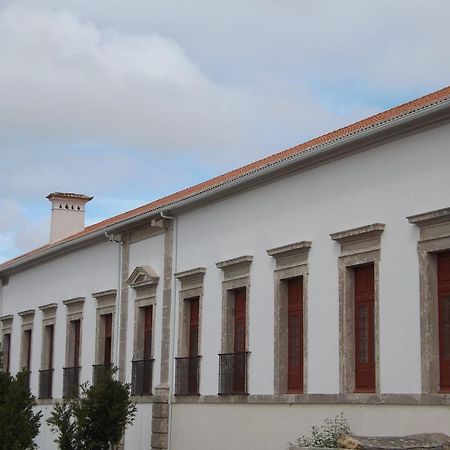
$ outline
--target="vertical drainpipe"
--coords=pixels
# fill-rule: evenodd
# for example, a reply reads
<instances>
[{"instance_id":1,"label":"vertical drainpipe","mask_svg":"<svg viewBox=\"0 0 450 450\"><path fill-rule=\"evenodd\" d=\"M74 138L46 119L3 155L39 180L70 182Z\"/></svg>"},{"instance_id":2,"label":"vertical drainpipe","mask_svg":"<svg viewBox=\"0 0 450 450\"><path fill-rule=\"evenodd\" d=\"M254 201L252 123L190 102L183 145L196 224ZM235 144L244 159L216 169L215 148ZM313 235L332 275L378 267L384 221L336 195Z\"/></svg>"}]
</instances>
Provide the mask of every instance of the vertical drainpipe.
<instances>
[{"instance_id":1,"label":"vertical drainpipe","mask_svg":"<svg viewBox=\"0 0 450 450\"><path fill-rule=\"evenodd\" d=\"M115 239L113 234L109 234L105 231L105 235L109 240L110 242L114 242L118 244L118 284L117 289L115 306L114 335L114 366L119 368L119 350L120 328L121 302L122 280L122 259L123 241ZM119 375L118 371L115 376L118 377Z\"/></svg>"},{"instance_id":2,"label":"vertical drainpipe","mask_svg":"<svg viewBox=\"0 0 450 450\"><path fill-rule=\"evenodd\" d=\"M176 313L176 280L174 275L177 271L178 238L178 219L177 217L165 215L163 211L160 214L162 218L173 220L173 238L172 261L172 276L171 303L171 341L169 355L170 361L169 367L171 368L169 376L169 388L168 405L169 409L168 432L168 449L170 450L172 446L172 418L173 414L172 409L172 397L174 393L175 363L174 355L175 347L175 335Z\"/></svg>"}]
</instances>

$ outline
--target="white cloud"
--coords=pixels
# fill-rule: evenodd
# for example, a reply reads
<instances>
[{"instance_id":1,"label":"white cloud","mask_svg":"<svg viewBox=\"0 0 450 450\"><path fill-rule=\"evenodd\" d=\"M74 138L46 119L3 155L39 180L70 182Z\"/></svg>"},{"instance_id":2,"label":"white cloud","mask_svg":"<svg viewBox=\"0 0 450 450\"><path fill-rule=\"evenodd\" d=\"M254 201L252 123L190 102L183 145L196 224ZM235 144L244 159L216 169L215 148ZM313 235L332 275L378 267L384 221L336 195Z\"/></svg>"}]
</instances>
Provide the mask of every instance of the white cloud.
<instances>
[{"instance_id":1,"label":"white cloud","mask_svg":"<svg viewBox=\"0 0 450 450\"><path fill-rule=\"evenodd\" d=\"M210 82L198 67L188 59L179 45L157 35L127 35L112 31L99 30L93 24L79 21L72 13L42 11L21 7L11 7L0 13L0 97L0 133L6 136L20 135L74 140L81 139L163 149L222 146L230 140L236 142L243 130L239 123L239 112L233 111L233 98L237 95L233 91Z\"/></svg>"},{"instance_id":2,"label":"white cloud","mask_svg":"<svg viewBox=\"0 0 450 450\"><path fill-rule=\"evenodd\" d=\"M191 0L134 0L125 4L122 0L0 0L0 161L2 168L0 187L0 260L47 241L49 211L44 196L54 190L77 191L97 196L90 208L89 222L130 207L136 198L142 202L289 146L372 113L385 107L446 85L450 77L450 58L448 54L450 3L446 0L358 0L300 2L289 0Z\"/></svg>"},{"instance_id":3,"label":"white cloud","mask_svg":"<svg viewBox=\"0 0 450 450\"><path fill-rule=\"evenodd\" d=\"M5 199L0 199L0 262L14 256L19 252L24 252L48 242L49 234L49 216L35 219L28 218L22 206L17 201L7 198Z\"/></svg>"}]
</instances>

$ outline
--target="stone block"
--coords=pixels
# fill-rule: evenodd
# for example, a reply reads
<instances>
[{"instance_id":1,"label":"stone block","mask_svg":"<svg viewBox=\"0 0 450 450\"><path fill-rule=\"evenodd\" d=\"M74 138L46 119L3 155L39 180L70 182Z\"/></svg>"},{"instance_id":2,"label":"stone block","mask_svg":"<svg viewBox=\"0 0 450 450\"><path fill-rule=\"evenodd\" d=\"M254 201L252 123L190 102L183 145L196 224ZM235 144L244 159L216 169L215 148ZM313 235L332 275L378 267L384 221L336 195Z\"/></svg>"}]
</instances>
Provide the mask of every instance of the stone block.
<instances>
[{"instance_id":1,"label":"stone block","mask_svg":"<svg viewBox=\"0 0 450 450\"><path fill-rule=\"evenodd\" d=\"M168 419L166 418L153 418L152 421L152 432L157 433L168 433Z\"/></svg>"},{"instance_id":2,"label":"stone block","mask_svg":"<svg viewBox=\"0 0 450 450\"><path fill-rule=\"evenodd\" d=\"M152 417L155 418L168 418L169 412L169 407L167 403L154 403L152 409Z\"/></svg>"},{"instance_id":3,"label":"stone block","mask_svg":"<svg viewBox=\"0 0 450 450\"><path fill-rule=\"evenodd\" d=\"M152 432L151 441L152 450L153 449L162 449L166 450L168 445L168 438L167 434L161 434Z\"/></svg>"}]
</instances>

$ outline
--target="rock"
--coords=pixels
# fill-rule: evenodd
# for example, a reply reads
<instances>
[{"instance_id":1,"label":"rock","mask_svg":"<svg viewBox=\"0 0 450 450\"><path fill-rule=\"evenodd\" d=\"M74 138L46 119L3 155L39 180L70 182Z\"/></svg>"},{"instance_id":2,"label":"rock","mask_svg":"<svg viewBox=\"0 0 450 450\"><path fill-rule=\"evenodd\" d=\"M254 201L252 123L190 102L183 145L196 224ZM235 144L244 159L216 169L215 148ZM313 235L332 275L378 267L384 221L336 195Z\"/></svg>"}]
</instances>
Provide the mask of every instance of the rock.
<instances>
[{"instance_id":1,"label":"rock","mask_svg":"<svg viewBox=\"0 0 450 450\"><path fill-rule=\"evenodd\" d=\"M371 437L344 435L338 439L338 443L341 447L349 449L383 450L401 450L408 449L412 450L425 449L432 449L441 450L450 449L450 437L442 433L429 433L427 434L420 434L395 437Z\"/></svg>"},{"instance_id":2,"label":"rock","mask_svg":"<svg viewBox=\"0 0 450 450\"><path fill-rule=\"evenodd\" d=\"M343 435L338 438L337 443L339 447L347 449L363 449L362 445L360 441L354 437L349 435Z\"/></svg>"}]
</instances>

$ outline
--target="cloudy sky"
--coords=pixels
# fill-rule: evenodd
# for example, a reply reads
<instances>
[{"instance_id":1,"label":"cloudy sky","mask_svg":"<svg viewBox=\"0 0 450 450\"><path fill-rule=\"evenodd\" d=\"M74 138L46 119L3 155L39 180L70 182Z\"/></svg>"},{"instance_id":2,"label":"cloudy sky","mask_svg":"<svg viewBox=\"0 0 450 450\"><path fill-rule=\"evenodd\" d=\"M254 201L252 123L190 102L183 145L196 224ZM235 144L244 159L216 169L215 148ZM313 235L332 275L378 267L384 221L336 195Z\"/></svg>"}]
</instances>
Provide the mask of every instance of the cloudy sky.
<instances>
[{"instance_id":1,"label":"cloudy sky","mask_svg":"<svg viewBox=\"0 0 450 450\"><path fill-rule=\"evenodd\" d=\"M88 206L87 220L89 224L131 208L374 113L450 84L450 50L450 0L189 0L31 0L0 1L0 262L48 241L50 204L44 197L52 191L78 192L96 196Z\"/></svg>"}]
</instances>

